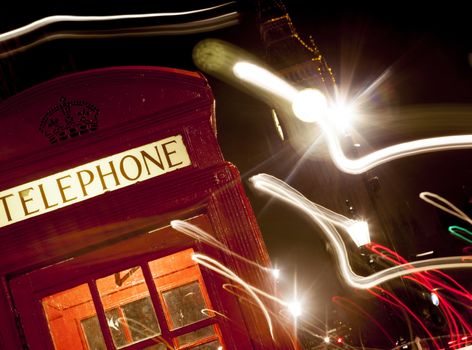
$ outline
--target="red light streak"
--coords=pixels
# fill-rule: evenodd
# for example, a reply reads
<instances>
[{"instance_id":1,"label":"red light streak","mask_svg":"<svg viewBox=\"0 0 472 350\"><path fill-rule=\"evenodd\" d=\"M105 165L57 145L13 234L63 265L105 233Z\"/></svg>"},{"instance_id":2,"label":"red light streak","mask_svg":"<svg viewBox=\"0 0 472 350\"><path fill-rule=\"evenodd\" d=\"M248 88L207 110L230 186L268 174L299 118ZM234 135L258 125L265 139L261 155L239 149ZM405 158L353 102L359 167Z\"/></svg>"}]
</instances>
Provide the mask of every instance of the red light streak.
<instances>
[{"instance_id":1,"label":"red light streak","mask_svg":"<svg viewBox=\"0 0 472 350\"><path fill-rule=\"evenodd\" d=\"M435 292L440 302L439 307L446 319L450 334L450 338L455 338L459 339L461 335L457 321L465 328L468 333L471 333L471 327L461 315L441 294L437 292L437 287L439 286L445 290L452 293L466 298L471 300L472 295L461 285L453 278L439 270L431 270L433 271L421 272L416 272L409 276L403 276L402 279L410 280L426 288L429 293ZM369 248L368 249L382 257L384 259L398 265L404 265L405 269L408 269L408 261L392 250L379 244L374 243L366 247ZM455 285L452 287L441 280L441 277L448 280L451 283ZM434 276L434 274L438 275L440 276Z\"/></svg>"},{"instance_id":2,"label":"red light streak","mask_svg":"<svg viewBox=\"0 0 472 350\"><path fill-rule=\"evenodd\" d=\"M346 305L343 305L343 302L347 303L351 306L356 309L356 311L363 315L365 317L369 319L372 323L376 325L379 329L387 338L391 343L393 345L395 345L395 343L383 326L372 316L360 306L347 298L339 296L333 296L332 299L333 302L351 311Z\"/></svg>"},{"instance_id":3,"label":"red light streak","mask_svg":"<svg viewBox=\"0 0 472 350\"><path fill-rule=\"evenodd\" d=\"M399 299L391 293L386 290L378 286L368 290L371 294L383 300L392 305L402 308L414 318L423 329L432 341L437 349L440 349L439 345L436 340L425 325L417 315L406 305ZM395 301L393 301L378 294L373 291L374 289L378 290L382 293L387 295Z\"/></svg>"}]
</instances>

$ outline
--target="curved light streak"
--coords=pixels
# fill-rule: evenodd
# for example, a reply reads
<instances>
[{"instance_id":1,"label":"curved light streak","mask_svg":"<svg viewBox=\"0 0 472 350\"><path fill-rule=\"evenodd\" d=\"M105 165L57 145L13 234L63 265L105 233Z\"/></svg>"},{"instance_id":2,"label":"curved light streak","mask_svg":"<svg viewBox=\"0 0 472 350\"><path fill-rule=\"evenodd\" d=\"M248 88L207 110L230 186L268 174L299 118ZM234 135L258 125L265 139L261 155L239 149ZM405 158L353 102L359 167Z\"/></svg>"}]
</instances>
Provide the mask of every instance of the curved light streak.
<instances>
[{"instance_id":1,"label":"curved light streak","mask_svg":"<svg viewBox=\"0 0 472 350\"><path fill-rule=\"evenodd\" d=\"M347 284L354 288L363 289L368 289L390 280L403 276L418 272L439 269L466 268L472 268L472 262L467 262L468 257L460 256L447 257L422 260L400 265L383 270L368 276L361 276L355 273L352 269L349 262L346 247L341 236L334 226L331 219L325 215L323 211L319 209L320 206L315 204L284 182L272 176L265 174L259 174L249 179L255 188L280 199L299 209L309 216L315 222L316 222L328 239L338 262L339 271Z\"/></svg>"},{"instance_id":2,"label":"curved light streak","mask_svg":"<svg viewBox=\"0 0 472 350\"><path fill-rule=\"evenodd\" d=\"M288 311L285 303L283 303L285 308L276 313L270 309L267 309L270 313L279 323L282 327L282 330L286 332L287 336L289 337L294 349L299 349L298 342L293 339L294 333L293 328L289 330L287 328L287 322L293 321L293 317L288 315ZM297 319L297 329L305 332L316 338L322 339L325 337L315 332L311 329L316 328L316 331L324 334L324 329L323 329L312 323L308 322L302 318ZM252 300L247 298L241 294L240 294L235 291L242 292L247 292L237 285L231 284L224 284L223 289L237 297L239 300L243 300L248 303L255 304Z\"/></svg>"},{"instance_id":3,"label":"curved light streak","mask_svg":"<svg viewBox=\"0 0 472 350\"><path fill-rule=\"evenodd\" d=\"M451 304L445 299L445 296L439 293L436 287L439 286L450 292L467 298L470 300L470 295L468 296L468 292L456 281L451 277L444 273L438 270L435 270L423 273L415 273L412 275L404 276L403 278L414 282L427 289L428 293L435 293L439 299L440 302L439 307L448 323L451 339L460 333L456 319L460 322L463 327L470 333L472 331L469 324L467 322ZM408 264L408 261L394 251L386 247L379 244L372 244L367 248L384 259L397 265L404 264ZM455 284L457 288L452 287L442 282L439 277L432 275L435 273L446 278L451 282Z\"/></svg>"},{"instance_id":4,"label":"curved light streak","mask_svg":"<svg viewBox=\"0 0 472 350\"><path fill-rule=\"evenodd\" d=\"M470 245L466 246L462 249L462 251L464 254L472 255L472 246Z\"/></svg>"},{"instance_id":5,"label":"curved light streak","mask_svg":"<svg viewBox=\"0 0 472 350\"><path fill-rule=\"evenodd\" d=\"M472 225L472 219L466 214L452 203L447 200L439 195L431 192L424 191L419 194L420 198L430 204L442 210L467 222Z\"/></svg>"},{"instance_id":6,"label":"curved light streak","mask_svg":"<svg viewBox=\"0 0 472 350\"><path fill-rule=\"evenodd\" d=\"M444 278L445 278L450 281L450 282L456 286L457 287L453 289L449 289L453 292L458 293L458 292L463 293L459 295L461 295L472 301L472 295L467 289L454 279L450 276L441 271L434 271L434 273L439 275ZM448 286L444 285L441 285L441 287L448 289ZM435 279L435 283L438 283L437 279L436 281ZM431 275L431 272L426 273Z\"/></svg>"},{"instance_id":7,"label":"curved light streak","mask_svg":"<svg viewBox=\"0 0 472 350\"><path fill-rule=\"evenodd\" d=\"M240 61L233 66L233 72L235 76L242 80L249 82L258 87L287 100L288 102L292 102L296 99L298 92L294 87L283 79L277 76L266 69L250 62Z\"/></svg>"},{"instance_id":8,"label":"curved light streak","mask_svg":"<svg viewBox=\"0 0 472 350\"><path fill-rule=\"evenodd\" d=\"M257 295L253 289L257 289L247 283L236 274L225 266L219 262L205 255L197 253L192 253L192 259L199 264L204 266L213 271L218 273L227 278L236 282L242 286L251 296L255 301L261 310L266 320L272 339L274 339L272 320L266 307Z\"/></svg>"},{"instance_id":9,"label":"curved light streak","mask_svg":"<svg viewBox=\"0 0 472 350\"><path fill-rule=\"evenodd\" d=\"M202 314L208 317L213 317L212 313L229 320L230 318L222 313L215 310L213 309L205 308L200 310Z\"/></svg>"},{"instance_id":10,"label":"curved light streak","mask_svg":"<svg viewBox=\"0 0 472 350\"><path fill-rule=\"evenodd\" d=\"M128 327L145 338L147 338L150 334L154 334L156 331L148 327L143 323L136 320L132 318L126 317L119 317L115 320L124 327ZM161 335L157 335L152 337L160 340L154 342L157 344L163 344L167 347L165 349L174 350L176 349L170 345ZM143 332L144 329L147 333Z\"/></svg>"},{"instance_id":11,"label":"curved light streak","mask_svg":"<svg viewBox=\"0 0 472 350\"><path fill-rule=\"evenodd\" d=\"M259 289L249 284L244 281L232 271L217 261L205 255L195 253L192 257L193 260L206 267L240 284L244 290L250 294L256 301L258 306L263 310L264 314L268 316L269 312L257 295L260 295L282 306L286 309L290 309L291 303L283 300L273 295ZM206 243L221 250L226 253L236 257L269 273L273 274L274 269L264 267L238 254L233 252L222 243L208 233L197 226L181 220L171 220L171 226L178 231L187 235L192 238ZM332 215L341 217L343 216L332 212Z\"/></svg>"},{"instance_id":12,"label":"curved light streak","mask_svg":"<svg viewBox=\"0 0 472 350\"><path fill-rule=\"evenodd\" d=\"M210 234L197 226L185 221L181 220L172 220L170 223L171 227L180 232L196 240L205 242L207 244L219 249L223 252L230 255L235 257L268 273L270 273L273 277L274 273L274 269L265 267L239 254L234 252L225 245Z\"/></svg>"},{"instance_id":13,"label":"curved light streak","mask_svg":"<svg viewBox=\"0 0 472 350\"><path fill-rule=\"evenodd\" d=\"M350 159L345 156L335 132L328 126L320 124L324 132L331 158L340 171L351 174L360 174L370 170L380 165L400 158L426 153L456 149L472 148L472 135L459 135L438 137L416 140L395 145L390 146L373 152L367 155L357 159Z\"/></svg>"},{"instance_id":14,"label":"curved light streak","mask_svg":"<svg viewBox=\"0 0 472 350\"><path fill-rule=\"evenodd\" d=\"M225 245L208 233L197 226L182 220L172 220L170 223L171 227L178 231L187 235L197 240L202 241L208 244L220 249L224 251L230 251Z\"/></svg>"},{"instance_id":15,"label":"curved light streak","mask_svg":"<svg viewBox=\"0 0 472 350\"><path fill-rule=\"evenodd\" d=\"M472 294L463 286L453 278L447 274L439 270L432 270L434 271L429 271L423 274L418 274L421 280L428 283L428 287L430 290L430 292L434 291L433 285L438 286L450 292L468 299L468 300L472 300ZM386 247L376 243L367 246L369 250L378 255L384 259L389 261L397 265L404 264L408 264L408 261L394 251ZM456 287L452 287L442 282L440 278L441 277L446 279ZM435 277L434 275L439 275L440 277ZM392 257L388 256L391 255Z\"/></svg>"},{"instance_id":16,"label":"curved light streak","mask_svg":"<svg viewBox=\"0 0 472 350\"><path fill-rule=\"evenodd\" d=\"M439 305L435 305L441 310L444 317L449 328L449 336L451 339L458 336L460 333L458 324L456 318L458 319L464 329L465 328L470 333L470 328L466 321L460 315L450 303L446 300L444 295L440 295L432 285L439 285L436 279L431 277L427 277L425 273L419 273L415 275L417 278L410 276L406 276L403 278L414 282L425 288L430 294L434 293L438 298Z\"/></svg>"},{"instance_id":17,"label":"curved light streak","mask_svg":"<svg viewBox=\"0 0 472 350\"><path fill-rule=\"evenodd\" d=\"M319 106L312 102L312 113L318 113L320 113L312 119L317 121L322 130L326 140L331 158L340 171L351 174L360 174L380 165L399 158L437 151L456 149L472 148L472 134L436 137L416 140L390 146L373 152L360 158L354 159L347 158L343 151L334 128L335 121L330 118L333 114L329 107L325 114L319 112ZM269 71L252 63L246 62L239 62L234 65L233 70L237 77L259 88L276 95L294 104L297 100L297 94L304 94L306 90L299 91L285 81ZM305 114L310 107L309 105L303 108ZM301 118L306 120L306 115Z\"/></svg>"},{"instance_id":18,"label":"curved light streak","mask_svg":"<svg viewBox=\"0 0 472 350\"><path fill-rule=\"evenodd\" d=\"M201 13L204 12L220 8L234 3L234 1L206 8L194 10L178 12L155 13L135 14L112 15L100 16L89 16L67 15L55 15L42 18L19 28L0 34L0 42L6 41L29 33L48 25L60 22L91 22L110 21L134 19L143 19L165 17L170 17Z\"/></svg>"},{"instance_id":19,"label":"curved light streak","mask_svg":"<svg viewBox=\"0 0 472 350\"><path fill-rule=\"evenodd\" d=\"M226 14L205 19L175 24L167 24L151 26L135 27L128 27L116 29L110 29L98 31L96 30L88 30L62 31L50 33L27 44L22 44L21 46L9 49L0 54L0 58L4 58L54 40L73 39L94 39L136 37L153 36L164 36L194 34L222 29L234 25L238 23L238 12L231 12Z\"/></svg>"},{"instance_id":20,"label":"curved light streak","mask_svg":"<svg viewBox=\"0 0 472 350\"><path fill-rule=\"evenodd\" d=\"M436 349L441 349L435 338L418 316L406 305L399 299L396 296L384 289L379 287L374 287L378 290L383 294L388 295L393 301L381 295L376 293L372 290L368 290L371 294L395 306L403 308L407 312L413 317L424 330L428 335L435 345Z\"/></svg>"},{"instance_id":21,"label":"curved light streak","mask_svg":"<svg viewBox=\"0 0 472 350\"><path fill-rule=\"evenodd\" d=\"M457 232L457 230L464 232L468 234L472 237L472 232L464 228L459 226L454 225L448 227L448 231L453 235L466 241L467 242L472 244L472 239L470 238L468 238Z\"/></svg>"}]
</instances>

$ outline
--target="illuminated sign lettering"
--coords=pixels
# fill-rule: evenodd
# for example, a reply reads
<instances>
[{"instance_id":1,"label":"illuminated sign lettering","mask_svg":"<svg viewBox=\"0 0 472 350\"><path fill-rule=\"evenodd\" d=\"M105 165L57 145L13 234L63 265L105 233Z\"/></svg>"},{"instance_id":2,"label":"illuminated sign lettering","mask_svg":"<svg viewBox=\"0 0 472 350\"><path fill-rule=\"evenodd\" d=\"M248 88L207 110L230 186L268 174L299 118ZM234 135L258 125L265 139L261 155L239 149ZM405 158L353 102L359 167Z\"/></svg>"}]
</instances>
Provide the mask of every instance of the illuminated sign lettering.
<instances>
[{"instance_id":1,"label":"illuminated sign lettering","mask_svg":"<svg viewBox=\"0 0 472 350\"><path fill-rule=\"evenodd\" d=\"M190 165L191 162L181 135L177 135L107 157L70 169L0 192L0 227L5 226L79 202L100 195L104 193L135 184Z\"/></svg>"}]
</instances>

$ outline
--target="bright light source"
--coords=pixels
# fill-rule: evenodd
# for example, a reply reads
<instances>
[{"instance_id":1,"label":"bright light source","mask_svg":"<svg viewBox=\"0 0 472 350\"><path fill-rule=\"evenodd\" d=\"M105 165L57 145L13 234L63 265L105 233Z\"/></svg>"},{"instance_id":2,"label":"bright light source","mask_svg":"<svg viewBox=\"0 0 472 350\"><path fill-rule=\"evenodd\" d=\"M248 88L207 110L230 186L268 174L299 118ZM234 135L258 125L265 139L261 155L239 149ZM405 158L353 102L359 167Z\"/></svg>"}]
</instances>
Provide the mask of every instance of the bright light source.
<instances>
[{"instance_id":1,"label":"bright light source","mask_svg":"<svg viewBox=\"0 0 472 350\"><path fill-rule=\"evenodd\" d=\"M302 313L302 311L301 304L297 301L293 301L286 304L289 311L292 315L295 318L299 317Z\"/></svg>"},{"instance_id":2,"label":"bright light source","mask_svg":"<svg viewBox=\"0 0 472 350\"><path fill-rule=\"evenodd\" d=\"M330 339L327 335L325 338L324 336L324 341L325 343L329 343L330 341Z\"/></svg>"},{"instance_id":3,"label":"bright light source","mask_svg":"<svg viewBox=\"0 0 472 350\"><path fill-rule=\"evenodd\" d=\"M368 225L369 224L365 221L355 221L354 223L347 227L347 231L351 238L355 243L358 247L360 247L367 244L371 242L370 239L370 235Z\"/></svg>"},{"instance_id":4,"label":"bright light source","mask_svg":"<svg viewBox=\"0 0 472 350\"><path fill-rule=\"evenodd\" d=\"M342 337L338 337L337 339L337 343L340 344L344 342L342 341L344 341Z\"/></svg>"},{"instance_id":5,"label":"bright light source","mask_svg":"<svg viewBox=\"0 0 472 350\"><path fill-rule=\"evenodd\" d=\"M223 346L218 346L217 350L223 350Z\"/></svg>"},{"instance_id":6,"label":"bright light source","mask_svg":"<svg viewBox=\"0 0 472 350\"><path fill-rule=\"evenodd\" d=\"M335 105L330 108L330 115L336 127L341 131L346 131L350 126L352 121L355 117L357 113L356 108L352 105L346 104L342 101L338 101Z\"/></svg>"},{"instance_id":7,"label":"bright light source","mask_svg":"<svg viewBox=\"0 0 472 350\"><path fill-rule=\"evenodd\" d=\"M275 279L279 279L280 275L280 270L277 268L275 268L271 270L272 274Z\"/></svg>"},{"instance_id":8,"label":"bright light source","mask_svg":"<svg viewBox=\"0 0 472 350\"><path fill-rule=\"evenodd\" d=\"M314 89L305 89L298 92L295 96L292 103L292 109L296 117L305 122L310 123L315 122L319 120L324 117L327 111L327 102L326 98L323 93L318 90Z\"/></svg>"},{"instance_id":9,"label":"bright light source","mask_svg":"<svg viewBox=\"0 0 472 350\"><path fill-rule=\"evenodd\" d=\"M438 306L440 302L437 294L433 292L432 292L430 297L431 299L431 303L432 301L433 305Z\"/></svg>"}]
</instances>

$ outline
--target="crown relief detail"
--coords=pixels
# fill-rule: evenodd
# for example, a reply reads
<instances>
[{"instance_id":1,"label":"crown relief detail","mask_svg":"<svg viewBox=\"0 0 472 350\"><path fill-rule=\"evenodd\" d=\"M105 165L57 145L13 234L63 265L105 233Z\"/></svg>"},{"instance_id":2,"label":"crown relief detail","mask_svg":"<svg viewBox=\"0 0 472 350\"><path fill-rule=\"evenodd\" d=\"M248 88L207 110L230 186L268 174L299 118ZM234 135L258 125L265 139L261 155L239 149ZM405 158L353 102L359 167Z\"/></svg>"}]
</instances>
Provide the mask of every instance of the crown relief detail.
<instances>
[{"instance_id":1,"label":"crown relief detail","mask_svg":"<svg viewBox=\"0 0 472 350\"><path fill-rule=\"evenodd\" d=\"M43 117L40 124L39 130L43 135L47 137L51 144L53 144L88 133L95 131L98 127L98 120L99 110L95 105L83 100L68 100L62 96L59 103L51 108Z\"/></svg>"}]
</instances>

